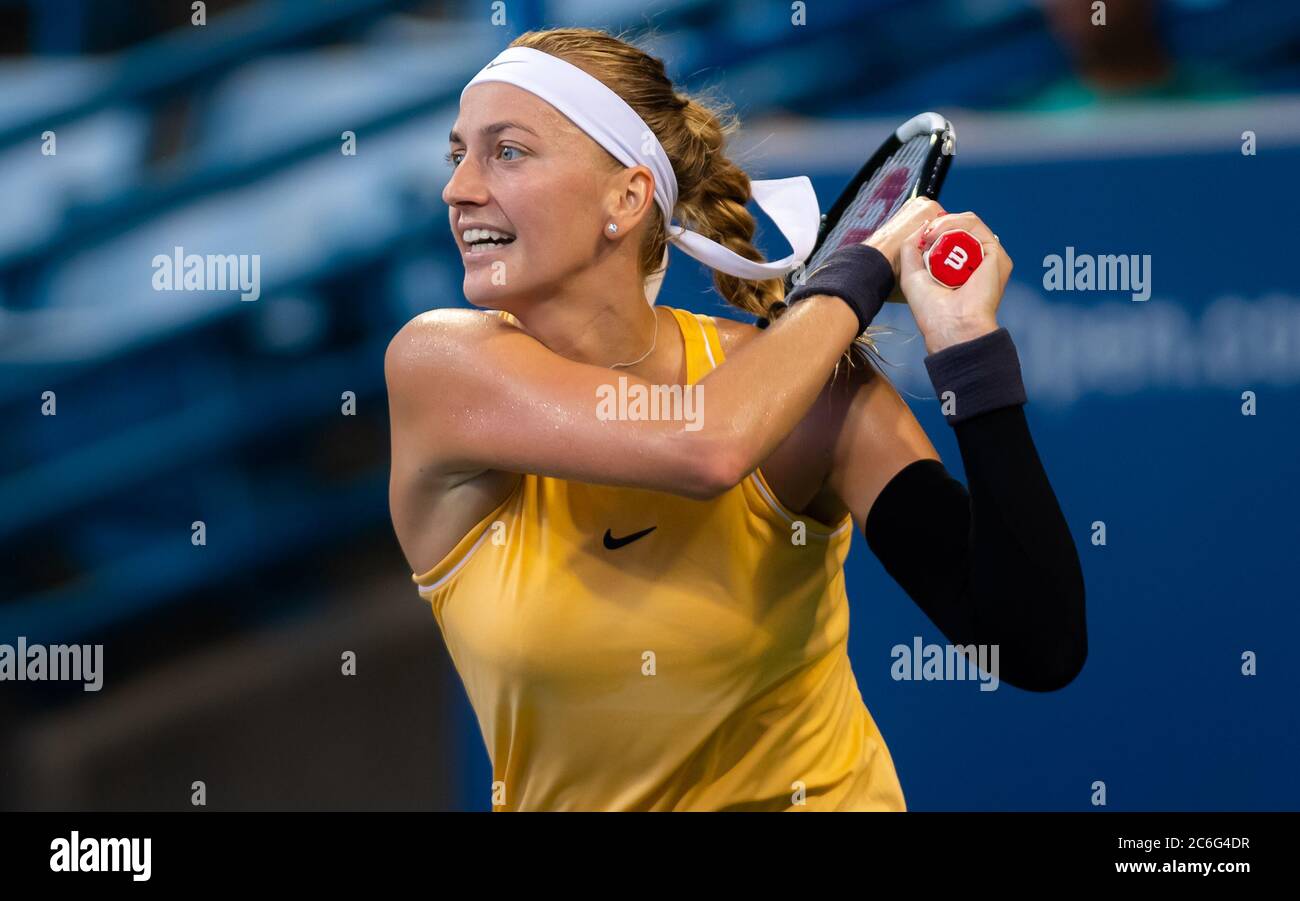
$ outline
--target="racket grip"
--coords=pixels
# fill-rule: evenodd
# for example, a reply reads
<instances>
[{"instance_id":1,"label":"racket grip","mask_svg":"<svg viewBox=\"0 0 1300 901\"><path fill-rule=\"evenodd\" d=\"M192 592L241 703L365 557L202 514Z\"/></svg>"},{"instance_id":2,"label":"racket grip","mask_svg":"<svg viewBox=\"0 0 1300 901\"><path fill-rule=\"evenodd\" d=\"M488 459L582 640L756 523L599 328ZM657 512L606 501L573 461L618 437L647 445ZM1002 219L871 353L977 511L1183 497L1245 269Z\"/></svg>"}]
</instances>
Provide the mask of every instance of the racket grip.
<instances>
[{"instance_id":1,"label":"racket grip","mask_svg":"<svg viewBox=\"0 0 1300 901\"><path fill-rule=\"evenodd\" d=\"M954 289L962 286L983 260L982 246L974 235L963 229L951 229L941 234L933 243L924 256L925 266L932 279L941 285Z\"/></svg>"}]
</instances>

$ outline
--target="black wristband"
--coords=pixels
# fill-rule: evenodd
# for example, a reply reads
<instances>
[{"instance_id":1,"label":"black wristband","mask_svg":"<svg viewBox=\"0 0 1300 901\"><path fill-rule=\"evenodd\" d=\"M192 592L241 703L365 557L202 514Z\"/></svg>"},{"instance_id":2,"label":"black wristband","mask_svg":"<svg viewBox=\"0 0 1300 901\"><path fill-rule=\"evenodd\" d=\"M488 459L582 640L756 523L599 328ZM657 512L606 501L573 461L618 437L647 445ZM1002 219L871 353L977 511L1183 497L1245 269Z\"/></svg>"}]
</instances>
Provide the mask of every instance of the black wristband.
<instances>
[{"instance_id":1,"label":"black wristband","mask_svg":"<svg viewBox=\"0 0 1300 901\"><path fill-rule=\"evenodd\" d=\"M809 273L804 284L793 291L784 299L789 306L804 298L817 295L830 295L840 297L852 308L859 320L859 336L863 333L880 310L896 284L891 264L878 249L862 244L852 244L835 250L821 266Z\"/></svg>"},{"instance_id":2,"label":"black wristband","mask_svg":"<svg viewBox=\"0 0 1300 901\"><path fill-rule=\"evenodd\" d=\"M949 347L927 356L924 362L946 418L951 426L988 411L1027 402L1017 351L1006 328L1002 327L988 334ZM945 397L946 392L953 392L950 398ZM953 400L950 413L948 400Z\"/></svg>"}]
</instances>

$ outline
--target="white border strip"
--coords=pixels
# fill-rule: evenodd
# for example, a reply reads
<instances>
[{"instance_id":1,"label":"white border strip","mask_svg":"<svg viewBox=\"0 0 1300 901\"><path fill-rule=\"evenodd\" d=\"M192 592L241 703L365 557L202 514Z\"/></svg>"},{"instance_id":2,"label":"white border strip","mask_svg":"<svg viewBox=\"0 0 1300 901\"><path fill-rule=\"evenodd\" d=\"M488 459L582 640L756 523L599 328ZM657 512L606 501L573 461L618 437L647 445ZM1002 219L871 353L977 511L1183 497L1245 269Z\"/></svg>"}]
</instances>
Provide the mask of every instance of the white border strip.
<instances>
[{"instance_id":1,"label":"white border strip","mask_svg":"<svg viewBox=\"0 0 1300 901\"><path fill-rule=\"evenodd\" d=\"M431 586L421 586L416 583L419 594L423 597L434 592L454 576L466 565L488 536L492 530L489 525L457 564L445 575Z\"/></svg>"},{"instance_id":2,"label":"white border strip","mask_svg":"<svg viewBox=\"0 0 1300 901\"><path fill-rule=\"evenodd\" d=\"M793 524L796 520L790 517L766 488L756 472L749 476L750 480L771 509L775 512L789 524ZM808 528L808 534L823 540L827 540L836 537L852 526L854 522L850 519L831 532L826 532L819 529Z\"/></svg>"},{"instance_id":3,"label":"white border strip","mask_svg":"<svg viewBox=\"0 0 1300 901\"><path fill-rule=\"evenodd\" d=\"M707 357L709 361L711 370L717 368L717 363L712 351L708 338L707 330L705 329L703 321L700 317L701 314L692 314L696 321L701 333L701 337Z\"/></svg>"}]
</instances>

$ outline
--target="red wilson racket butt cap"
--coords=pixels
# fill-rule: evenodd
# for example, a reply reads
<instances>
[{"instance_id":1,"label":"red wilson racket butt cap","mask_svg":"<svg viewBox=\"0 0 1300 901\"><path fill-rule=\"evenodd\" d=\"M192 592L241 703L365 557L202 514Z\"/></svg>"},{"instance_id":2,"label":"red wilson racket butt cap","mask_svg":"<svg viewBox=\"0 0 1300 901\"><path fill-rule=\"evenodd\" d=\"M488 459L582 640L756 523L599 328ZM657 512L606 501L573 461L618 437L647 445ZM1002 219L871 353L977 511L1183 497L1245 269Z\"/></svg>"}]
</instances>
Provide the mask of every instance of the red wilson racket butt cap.
<instances>
[{"instance_id":1,"label":"red wilson racket butt cap","mask_svg":"<svg viewBox=\"0 0 1300 901\"><path fill-rule=\"evenodd\" d=\"M946 287L957 288L963 285L983 260L982 246L974 235L964 229L953 229L940 234L923 257L927 271L935 281Z\"/></svg>"}]
</instances>

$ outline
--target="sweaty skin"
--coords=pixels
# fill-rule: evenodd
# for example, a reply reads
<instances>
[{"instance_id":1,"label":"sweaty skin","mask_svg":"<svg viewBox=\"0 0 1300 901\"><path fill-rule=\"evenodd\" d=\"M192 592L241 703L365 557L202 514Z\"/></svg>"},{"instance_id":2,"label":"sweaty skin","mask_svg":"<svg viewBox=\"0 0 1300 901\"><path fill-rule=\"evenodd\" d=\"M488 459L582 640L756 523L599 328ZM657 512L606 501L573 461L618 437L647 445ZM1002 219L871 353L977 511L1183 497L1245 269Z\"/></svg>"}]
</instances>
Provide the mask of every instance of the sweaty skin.
<instances>
[{"instance_id":1,"label":"sweaty skin","mask_svg":"<svg viewBox=\"0 0 1300 901\"><path fill-rule=\"evenodd\" d=\"M931 443L891 384L870 366L835 368L858 331L857 317L839 297L816 296L795 305L766 330L717 318L726 361L699 381L706 398L705 424L695 432L668 420L606 421L596 416L596 391L622 375L638 387L685 383L683 344L669 313L646 306L637 258L653 202L653 177L646 167L624 168L542 101L510 85L480 84L452 133L453 174L444 192L453 233L466 263L464 294L473 305L511 312L520 325L472 311L439 309L414 318L393 339L385 359L392 427L391 507L395 531L413 571L427 571L512 490L521 472L709 498L728 490L759 466L785 506L828 523L849 512L887 570L953 643L1005 642L1003 681L1035 690L1052 690L1072 680L1086 655L1082 584L1075 551L1017 406L980 415L956 427L972 492L948 475ZM973 213L947 215L932 201L916 200L867 241L890 259L931 354L990 333L1012 264L994 235ZM924 273L920 256L946 227L963 227L981 239L986 260L956 292L934 285ZM464 235L474 228L493 229L514 239L485 253L469 249Z\"/></svg>"},{"instance_id":2,"label":"sweaty skin","mask_svg":"<svg viewBox=\"0 0 1300 901\"><path fill-rule=\"evenodd\" d=\"M452 176L444 191L452 231L466 266L464 294L473 305L512 313L522 326L465 310L437 310L417 316L394 337L385 359L394 447L390 499L397 536L415 571L436 562L510 491L519 472L598 483L640 487L707 499L728 489L773 455L823 393L836 363L856 336L857 318L839 297L812 297L798 304L700 381L706 403L703 428L688 432L672 421L610 422L596 417L596 389L626 375L630 387L684 383L681 340L667 313L647 307L637 257L653 208L653 174L644 166L625 168L539 98L512 85L485 82L470 89L451 135ZM939 211L932 201L917 200L869 241L898 267L903 238ZM470 228L491 228L514 239L485 253L470 250L463 238ZM904 457L917 445L932 454L923 438L904 441ZM634 360L653 350L636 365L610 370L612 363ZM828 439L824 431L801 430L803 438ZM808 455L826 457L826 448L809 448Z\"/></svg>"}]
</instances>

